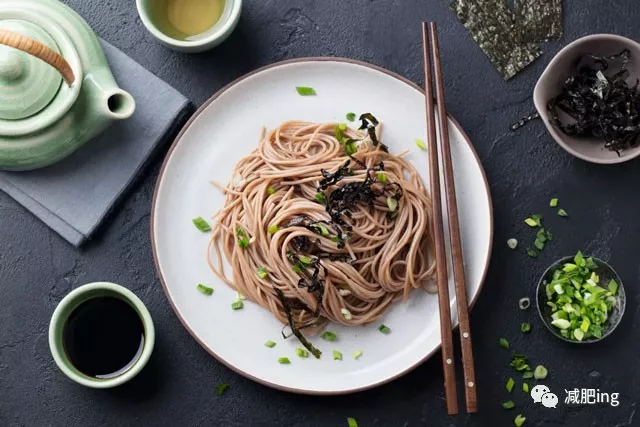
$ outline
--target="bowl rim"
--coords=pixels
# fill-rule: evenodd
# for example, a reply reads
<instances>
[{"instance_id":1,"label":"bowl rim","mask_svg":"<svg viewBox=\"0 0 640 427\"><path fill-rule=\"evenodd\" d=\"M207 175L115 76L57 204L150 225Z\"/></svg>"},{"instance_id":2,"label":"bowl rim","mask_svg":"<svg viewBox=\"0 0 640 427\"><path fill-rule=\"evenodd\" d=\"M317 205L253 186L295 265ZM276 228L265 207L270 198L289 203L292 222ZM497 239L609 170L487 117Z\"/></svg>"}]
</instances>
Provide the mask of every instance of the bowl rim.
<instances>
[{"instance_id":1,"label":"bowl rim","mask_svg":"<svg viewBox=\"0 0 640 427\"><path fill-rule=\"evenodd\" d=\"M597 263L605 266L610 269L614 276L613 278L617 281L619 286L618 294L620 297L620 313L615 322L608 329L601 338L592 339L580 341L576 340L572 340L562 336L550 323L546 318L539 303L542 290L542 286L543 282L552 269L565 262L574 259L575 255L570 255L559 258L548 266L543 273L538 281L535 296L537 312L542 322L552 335L566 342L574 344L591 344L599 342L608 337L620 324L626 309L626 293L624 289L624 285L617 271L607 262L599 258L591 256L584 256L592 259Z\"/></svg>"},{"instance_id":2,"label":"bowl rim","mask_svg":"<svg viewBox=\"0 0 640 427\"><path fill-rule=\"evenodd\" d=\"M146 29L157 39L168 45L180 48L194 48L206 46L215 42L224 40L235 27L239 19L241 12L243 0L225 0L226 3L231 3L230 12L228 16L215 31L205 37L200 38L196 40L179 40L168 36L158 29L154 24L149 15L147 8L144 4L145 0L136 0L136 4L138 15Z\"/></svg>"},{"instance_id":3,"label":"bowl rim","mask_svg":"<svg viewBox=\"0 0 640 427\"><path fill-rule=\"evenodd\" d=\"M564 137L550 121L546 106L546 101L541 99L540 93L545 82L561 58L581 45L590 42L605 39L614 40L621 43L634 45L640 52L640 43L632 39L620 35L607 33L599 33L582 37L575 40L564 47L554 56L538 79L534 88L533 95L533 99L535 107L547 130L558 144L566 151L576 157L589 162L599 164L616 164L628 161L640 156L640 144L618 157L610 158L605 158L590 156L576 150L566 143Z\"/></svg>"}]
</instances>

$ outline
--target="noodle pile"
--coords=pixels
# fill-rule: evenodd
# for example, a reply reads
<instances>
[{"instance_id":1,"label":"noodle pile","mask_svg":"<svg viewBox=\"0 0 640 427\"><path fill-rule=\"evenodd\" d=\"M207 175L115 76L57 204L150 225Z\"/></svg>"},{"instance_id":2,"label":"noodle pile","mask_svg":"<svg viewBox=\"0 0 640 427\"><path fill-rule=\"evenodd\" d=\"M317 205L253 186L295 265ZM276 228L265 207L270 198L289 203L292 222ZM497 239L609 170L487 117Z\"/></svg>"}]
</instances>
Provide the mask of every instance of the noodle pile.
<instances>
[{"instance_id":1,"label":"noodle pile","mask_svg":"<svg viewBox=\"0 0 640 427\"><path fill-rule=\"evenodd\" d=\"M298 328L320 327L328 321L349 325L367 324L379 318L395 299L408 296L411 289L424 288L435 272L435 266L429 257L431 201L415 168L401 157L386 153L365 134L349 128L344 129L344 135L357 142L357 150L350 159L337 137L335 123L318 124L290 121L263 135L258 148L237 163L232 183L223 188L226 195L225 205L217 214L208 253L209 264L216 275L241 294L270 311L282 322L294 328L293 321ZM323 178L321 170L334 173L349 160L350 173L324 191L329 200L333 191L351 183L363 182L369 176L374 176L373 190L401 187L401 193L395 211L384 196L375 198L371 203L359 202L343 219L350 227L335 227L322 199L318 200L319 184ZM232 279L226 276L223 266L223 256L232 267ZM343 247L338 243L337 231L342 231L345 237ZM314 270L308 265L310 259L316 260L315 283L312 277ZM383 169L375 169L382 161Z\"/></svg>"}]
</instances>

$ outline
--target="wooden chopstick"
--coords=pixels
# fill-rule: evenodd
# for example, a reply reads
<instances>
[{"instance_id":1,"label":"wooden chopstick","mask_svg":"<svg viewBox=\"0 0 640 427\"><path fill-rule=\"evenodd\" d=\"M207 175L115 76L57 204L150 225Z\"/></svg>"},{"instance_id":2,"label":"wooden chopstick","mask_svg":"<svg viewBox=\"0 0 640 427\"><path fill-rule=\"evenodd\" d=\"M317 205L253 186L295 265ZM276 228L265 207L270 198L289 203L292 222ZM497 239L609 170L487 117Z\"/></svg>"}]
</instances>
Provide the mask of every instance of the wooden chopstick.
<instances>
[{"instance_id":1,"label":"wooden chopstick","mask_svg":"<svg viewBox=\"0 0 640 427\"><path fill-rule=\"evenodd\" d=\"M477 395L471 333L462 246L453 167L448 129L448 121L444 96L444 87L440 59L436 23L430 22L427 27L423 22L423 40L427 41L424 46L425 66L425 79L427 106L431 105L431 117L433 117L433 94L428 49L428 43L430 38L431 55L434 69L436 92L436 102L438 106L438 127L442 152L449 228L449 232L458 316L459 318L461 347L463 363L465 398L467 413L477 413ZM430 148L430 156L437 158L430 162L437 165L438 149L436 140ZM444 252L444 237L440 240L436 240L436 248L439 244ZM444 275L447 276L446 262L437 266L444 265ZM427 107L427 118L429 121L429 107ZM445 372L445 395L447 377ZM449 325L447 329L451 330L449 317ZM429 124L429 132L433 130ZM449 314L447 297L447 310ZM445 340L443 338L443 350ZM434 187L432 183L432 192Z\"/></svg>"},{"instance_id":2,"label":"wooden chopstick","mask_svg":"<svg viewBox=\"0 0 640 427\"><path fill-rule=\"evenodd\" d=\"M432 200L433 234L435 244L436 278L440 319L445 395L448 415L458 415L458 405L455 376L454 355L449 297L446 251L444 241L444 230L441 201L440 180L436 126L432 80L431 61L429 57L429 37L427 29L427 24L422 23L425 84L426 115L427 129L427 136L430 170L430 183Z\"/></svg>"}]
</instances>

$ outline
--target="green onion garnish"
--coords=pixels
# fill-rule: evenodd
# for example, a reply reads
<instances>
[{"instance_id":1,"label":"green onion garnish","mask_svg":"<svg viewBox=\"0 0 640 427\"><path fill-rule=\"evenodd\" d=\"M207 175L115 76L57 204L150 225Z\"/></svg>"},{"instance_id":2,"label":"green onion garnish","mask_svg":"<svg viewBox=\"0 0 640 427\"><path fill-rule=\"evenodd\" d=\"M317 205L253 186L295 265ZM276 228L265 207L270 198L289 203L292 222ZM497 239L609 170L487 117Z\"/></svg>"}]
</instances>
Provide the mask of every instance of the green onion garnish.
<instances>
[{"instance_id":1,"label":"green onion garnish","mask_svg":"<svg viewBox=\"0 0 640 427\"><path fill-rule=\"evenodd\" d=\"M349 427L359 427L357 421L353 418L349 417L347 418L348 426Z\"/></svg>"},{"instance_id":2,"label":"green onion garnish","mask_svg":"<svg viewBox=\"0 0 640 427\"><path fill-rule=\"evenodd\" d=\"M275 342L271 340L270 340L266 342L265 343L264 345L269 348L272 348L276 346L276 342Z\"/></svg>"},{"instance_id":3,"label":"green onion garnish","mask_svg":"<svg viewBox=\"0 0 640 427\"><path fill-rule=\"evenodd\" d=\"M506 390L510 393L511 393L515 384L515 381L510 377L507 382L506 385Z\"/></svg>"},{"instance_id":4,"label":"green onion garnish","mask_svg":"<svg viewBox=\"0 0 640 427\"><path fill-rule=\"evenodd\" d=\"M200 217L196 218L195 217L192 221L198 230L202 232L206 232L211 231L211 227L210 226L204 218Z\"/></svg>"},{"instance_id":5,"label":"green onion garnish","mask_svg":"<svg viewBox=\"0 0 640 427\"><path fill-rule=\"evenodd\" d=\"M313 88L309 87L301 86L297 86L296 89L299 95L304 96L312 96L316 95L316 91Z\"/></svg>"},{"instance_id":6,"label":"green onion garnish","mask_svg":"<svg viewBox=\"0 0 640 427\"><path fill-rule=\"evenodd\" d=\"M501 404L504 409L512 409L515 407L515 403L514 402L510 400L511 401L506 401Z\"/></svg>"},{"instance_id":7,"label":"green onion garnish","mask_svg":"<svg viewBox=\"0 0 640 427\"><path fill-rule=\"evenodd\" d=\"M326 197L323 193L319 192L315 195L315 197L316 201L322 204L325 204L326 206Z\"/></svg>"},{"instance_id":8,"label":"green onion garnish","mask_svg":"<svg viewBox=\"0 0 640 427\"><path fill-rule=\"evenodd\" d=\"M299 256L298 258L300 262L306 265L311 265L313 261L314 260L310 257L306 256Z\"/></svg>"},{"instance_id":9,"label":"green onion garnish","mask_svg":"<svg viewBox=\"0 0 640 427\"><path fill-rule=\"evenodd\" d=\"M504 338L500 338L499 341L500 346L505 349L509 349L510 346L508 341Z\"/></svg>"},{"instance_id":10,"label":"green onion garnish","mask_svg":"<svg viewBox=\"0 0 640 427\"><path fill-rule=\"evenodd\" d=\"M237 300L239 301L236 301L231 304L231 308L234 310L239 310L243 308L243 304L242 300Z\"/></svg>"},{"instance_id":11,"label":"green onion garnish","mask_svg":"<svg viewBox=\"0 0 640 427\"><path fill-rule=\"evenodd\" d=\"M277 190L272 186L269 186L267 189L267 193L268 195L272 195L276 193Z\"/></svg>"},{"instance_id":12,"label":"green onion garnish","mask_svg":"<svg viewBox=\"0 0 640 427\"><path fill-rule=\"evenodd\" d=\"M534 378L537 380L541 380L546 378L548 374L548 372L546 368L542 365L537 365L534 371Z\"/></svg>"},{"instance_id":13,"label":"green onion garnish","mask_svg":"<svg viewBox=\"0 0 640 427\"><path fill-rule=\"evenodd\" d=\"M238 239L237 243L240 248L246 248L249 246L250 242L249 238L247 237L245 232L242 228L238 227L236 231L236 236L237 234Z\"/></svg>"},{"instance_id":14,"label":"green onion garnish","mask_svg":"<svg viewBox=\"0 0 640 427\"><path fill-rule=\"evenodd\" d=\"M524 297L519 300L519 307L521 310L525 310L529 308L531 303L530 300L530 298L526 297Z\"/></svg>"},{"instance_id":15,"label":"green onion garnish","mask_svg":"<svg viewBox=\"0 0 640 427\"><path fill-rule=\"evenodd\" d=\"M549 206L552 207L557 207L558 203L558 198L552 198L550 201Z\"/></svg>"},{"instance_id":16,"label":"green onion garnish","mask_svg":"<svg viewBox=\"0 0 640 427\"><path fill-rule=\"evenodd\" d=\"M507 240L507 244L510 249L516 249L518 243L517 239L513 238L511 238Z\"/></svg>"},{"instance_id":17,"label":"green onion garnish","mask_svg":"<svg viewBox=\"0 0 640 427\"><path fill-rule=\"evenodd\" d=\"M387 181L387 175L382 172L377 172L377 178L378 182L382 183L386 183Z\"/></svg>"},{"instance_id":18,"label":"green onion garnish","mask_svg":"<svg viewBox=\"0 0 640 427\"><path fill-rule=\"evenodd\" d=\"M355 121L355 120L357 116L355 113L351 112L350 112L346 114L346 119L351 122Z\"/></svg>"},{"instance_id":19,"label":"green onion garnish","mask_svg":"<svg viewBox=\"0 0 640 427\"><path fill-rule=\"evenodd\" d=\"M528 225L533 228L534 227L538 227L540 224L540 222L535 220L536 219L530 218L528 218L523 221Z\"/></svg>"},{"instance_id":20,"label":"green onion garnish","mask_svg":"<svg viewBox=\"0 0 640 427\"><path fill-rule=\"evenodd\" d=\"M337 360L341 361L343 360L343 356L341 352L336 350L333 350L333 360Z\"/></svg>"},{"instance_id":21,"label":"green onion garnish","mask_svg":"<svg viewBox=\"0 0 640 427\"><path fill-rule=\"evenodd\" d=\"M230 384L224 383L222 383L216 387L217 394L220 395L221 395L228 389L229 385Z\"/></svg>"},{"instance_id":22,"label":"green onion garnish","mask_svg":"<svg viewBox=\"0 0 640 427\"><path fill-rule=\"evenodd\" d=\"M338 126L339 130L344 132L347 129L347 125L344 123L339 123Z\"/></svg>"},{"instance_id":23,"label":"green onion garnish","mask_svg":"<svg viewBox=\"0 0 640 427\"><path fill-rule=\"evenodd\" d=\"M278 225L272 225L268 227L267 232L270 234L275 234L278 230L279 229Z\"/></svg>"},{"instance_id":24,"label":"green onion garnish","mask_svg":"<svg viewBox=\"0 0 640 427\"><path fill-rule=\"evenodd\" d=\"M387 205L390 211L390 212L394 212L397 210L398 206L398 201L396 198L392 197L387 197Z\"/></svg>"},{"instance_id":25,"label":"green onion garnish","mask_svg":"<svg viewBox=\"0 0 640 427\"><path fill-rule=\"evenodd\" d=\"M531 330L531 324L527 322L523 322L522 324L521 322L521 332L526 333L530 332Z\"/></svg>"},{"instance_id":26,"label":"green onion garnish","mask_svg":"<svg viewBox=\"0 0 640 427\"><path fill-rule=\"evenodd\" d=\"M520 414L518 414L514 420L514 425L515 423L516 427L520 427L525 423L526 419L526 417L525 417Z\"/></svg>"},{"instance_id":27,"label":"green onion garnish","mask_svg":"<svg viewBox=\"0 0 640 427\"><path fill-rule=\"evenodd\" d=\"M560 208L557 213L559 216L564 217L568 217L568 214L564 209Z\"/></svg>"},{"instance_id":28,"label":"green onion garnish","mask_svg":"<svg viewBox=\"0 0 640 427\"><path fill-rule=\"evenodd\" d=\"M545 243L542 241L538 239L536 239L534 243L534 246L539 250L543 250L545 246Z\"/></svg>"},{"instance_id":29,"label":"green onion garnish","mask_svg":"<svg viewBox=\"0 0 640 427\"><path fill-rule=\"evenodd\" d=\"M619 286L615 280L613 279L611 279L608 285L608 289L614 297L615 295L616 297Z\"/></svg>"},{"instance_id":30,"label":"green onion garnish","mask_svg":"<svg viewBox=\"0 0 640 427\"><path fill-rule=\"evenodd\" d=\"M341 312L346 320L352 320L352 314L349 310L345 308L341 308Z\"/></svg>"},{"instance_id":31,"label":"green onion garnish","mask_svg":"<svg viewBox=\"0 0 640 427\"><path fill-rule=\"evenodd\" d=\"M257 269L257 274L260 278L264 279L268 276L268 272L266 268L265 267L261 267Z\"/></svg>"},{"instance_id":32,"label":"green onion garnish","mask_svg":"<svg viewBox=\"0 0 640 427\"><path fill-rule=\"evenodd\" d=\"M536 258L538 254L536 250L529 248L527 248L526 252L529 257Z\"/></svg>"},{"instance_id":33,"label":"green onion garnish","mask_svg":"<svg viewBox=\"0 0 640 427\"><path fill-rule=\"evenodd\" d=\"M344 143L344 147L346 154L351 155L356 153L358 148L356 142L352 140L349 140Z\"/></svg>"},{"instance_id":34,"label":"green onion garnish","mask_svg":"<svg viewBox=\"0 0 640 427\"><path fill-rule=\"evenodd\" d=\"M283 364L289 364L291 363L289 359L290 358L285 357L281 357L279 358L278 359L278 363Z\"/></svg>"},{"instance_id":35,"label":"green onion garnish","mask_svg":"<svg viewBox=\"0 0 640 427\"><path fill-rule=\"evenodd\" d=\"M362 356L363 352L364 351L358 350L356 351L354 351L352 357L353 355L353 359L357 360Z\"/></svg>"},{"instance_id":36,"label":"green onion garnish","mask_svg":"<svg viewBox=\"0 0 640 427\"><path fill-rule=\"evenodd\" d=\"M523 373L522 378L524 379L528 379L533 378L533 372L531 371L527 371Z\"/></svg>"},{"instance_id":37,"label":"green onion garnish","mask_svg":"<svg viewBox=\"0 0 640 427\"><path fill-rule=\"evenodd\" d=\"M320 334L320 338L324 339L324 340L332 342L337 340L337 335L334 333L329 331L325 331Z\"/></svg>"},{"instance_id":38,"label":"green onion garnish","mask_svg":"<svg viewBox=\"0 0 640 427\"><path fill-rule=\"evenodd\" d=\"M417 147L424 151L427 151L427 148L423 140L418 138L416 138L415 141Z\"/></svg>"},{"instance_id":39,"label":"green onion garnish","mask_svg":"<svg viewBox=\"0 0 640 427\"><path fill-rule=\"evenodd\" d=\"M214 289L203 284L198 284L197 286L198 292L199 290L202 294L207 295L209 296L213 294L214 290Z\"/></svg>"},{"instance_id":40,"label":"green onion garnish","mask_svg":"<svg viewBox=\"0 0 640 427\"><path fill-rule=\"evenodd\" d=\"M378 330L384 334L389 334L391 331L391 329L387 326L383 324L381 324L378 328Z\"/></svg>"},{"instance_id":41,"label":"green onion garnish","mask_svg":"<svg viewBox=\"0 0 640 427\"><path fill-rule=\"evenodd\" d=\"M300 348L296 348L295 351L296 355L302 358L307 358L309 354L307 350Z\"/></svg>"},{"instance_id":42,"label":"green onion garnish","mask_svg":"<svg viewBox=\"0 0 640 427\"><path fill-rule=\"evenodd\" d=\"M528 383L524 382L523 381L522 388L523 392L528 393L529 393L529 387Z\"/></svg>"}]
</instances>

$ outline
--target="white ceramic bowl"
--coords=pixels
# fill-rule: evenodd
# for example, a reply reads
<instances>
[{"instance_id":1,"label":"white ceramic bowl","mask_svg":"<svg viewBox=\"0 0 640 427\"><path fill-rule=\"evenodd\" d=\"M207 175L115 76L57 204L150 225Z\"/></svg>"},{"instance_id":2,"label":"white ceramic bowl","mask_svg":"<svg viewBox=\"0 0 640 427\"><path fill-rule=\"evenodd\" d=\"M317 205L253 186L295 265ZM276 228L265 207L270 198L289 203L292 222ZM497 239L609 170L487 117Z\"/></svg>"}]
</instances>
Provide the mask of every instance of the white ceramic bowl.
<instances>
[{"instance_id":1,"label":"white ceramic bowl","mask_svg":"<svg viewBox=\"0 0 640 427\"><path fill-rule=\"evenodd\" d=\"M534 101L536 108L549 132L559 145L574 156L593 163L612 164L628 161L640 155L640 145L623 151L619 155L615 152L605 148L603 139L592 138L579 138L567 135L551 123L547 107L547 103L561 92L564 81L575 72L575 64L586 54L603 55L611 55L619 53L625 48L630 50L631 56L628 66L630 74L628 81L635 82L640 76L640 43L621 36L609 34L597 34L581 38L571 43L561 50L552 60L537 82L534 92Z\"/></svg>"},{"instance_id":2,"label":"white ceramic bowl","mask_svg":"<svg viewBox=\"0 0 640 427\"><path fill-rule=\"evenodd\" d=\"M208 50L217 46L229 37L235 28L239 20L242 7L242 0L226 0L224 9L221 17L217 23L208 31L207 35L196 40L179 40L171 37L162 32L154 23L150 13L150 4L156 0L136 0L138 13L143 23L149 32L162 44L174 50L187 53L198 53Z\"/></svg>"}]
</instances>

